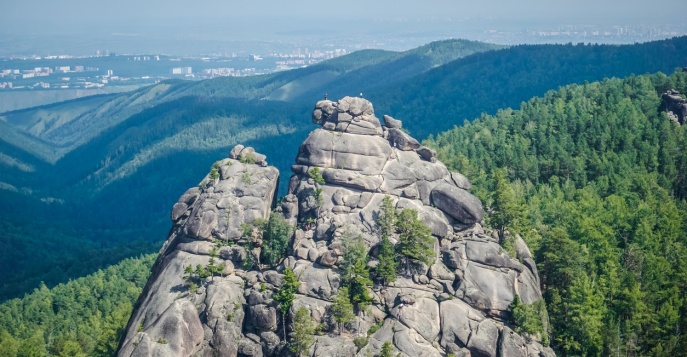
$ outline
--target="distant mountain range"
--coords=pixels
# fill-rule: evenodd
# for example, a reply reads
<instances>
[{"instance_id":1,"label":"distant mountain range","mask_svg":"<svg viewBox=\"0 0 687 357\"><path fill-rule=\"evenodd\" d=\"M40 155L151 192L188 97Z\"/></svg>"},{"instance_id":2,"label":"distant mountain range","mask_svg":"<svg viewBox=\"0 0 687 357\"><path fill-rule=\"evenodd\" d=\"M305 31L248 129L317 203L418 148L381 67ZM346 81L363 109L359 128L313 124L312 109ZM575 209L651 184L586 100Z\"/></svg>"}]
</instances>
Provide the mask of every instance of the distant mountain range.
<instances>
[{"instance_id":1,"label":"distant mountain range","mask_svg":"<svg viewBox=\"0 0 687 357\"><path fill-rule=\"evenodd\" d=\"M169 225L168 210L184 189L202 179L198 176L237 143L254 146L282 171L282 186L286 184L293 151L282 148L297 146L312 128L309 118L313 106L326 92L331 99L361 94L375 103L377 115L388 114L404 120L404 126L418 139L462 124L463 120L517 105L529 98L566 84L661 71L668 73L687 64L687 36L668 40L632 45L528 45L509 47L459 40L438 41L406 52L365 50L305 68L263 76L216 79L198 82L170 81L126 93L95 96L45 106L0 114L0 220L1 270L16 272L0 277L0 299L17 296L44 280L49 286L123 259L123 255L152 250L150 243L162 240ZM91 258L84 263L83 256L90 251Z\"/></svg>"}]
</instances>

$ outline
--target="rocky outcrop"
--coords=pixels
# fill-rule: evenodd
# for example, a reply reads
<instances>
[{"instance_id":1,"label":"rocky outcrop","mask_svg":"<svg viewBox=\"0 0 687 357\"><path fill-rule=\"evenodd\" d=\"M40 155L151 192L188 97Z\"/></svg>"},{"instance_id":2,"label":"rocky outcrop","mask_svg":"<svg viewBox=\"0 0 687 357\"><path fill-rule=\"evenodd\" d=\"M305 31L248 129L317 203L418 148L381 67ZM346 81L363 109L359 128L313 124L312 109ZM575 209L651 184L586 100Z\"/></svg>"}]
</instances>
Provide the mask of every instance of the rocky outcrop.
<instances>
[{"instance_id":1,"label":"rocky outcrop","mask_svg":"<svg viewBox=\"0 0 687 357\"><path fill-rule=\"evenodd\" d=\"M263 332L276 330L276 316L273 304L256 304L244 309L247 303L244 278L251 275L233 267L239 266L246 257L246 251L241 245L243 223L251 223L258 218L267 218L275 202L275 195L278 182L278 171L272 167L261 166L265 158L252 149L238 146L232 152L230 158L219 161L198 187L193 187L183 194L172 210L173 227L153 267L153 271L130 320L118 352L118 356L169 356L214 355L215 351L223 351L218 355L235 355L240 351L262 351L261 338L256 343L243 333L244 317L248 314ZM220 276L209 277L193 292L184 276L186 267L207 266L211 258L226 267ZM214 259L209 254L219 241L222 248ZM274 336L267 335L266 342Z\"/></svg>"},{"instance_id":2,"label":"rocky outcrop","mask_svg":"<svg viewBox=\"0 0 687 357\"><path fill-rule=\"evenodd\" d=\"M362 98L347 97L337 102L326 100L317 103L311 119L319 126L300 145L287 192L275 210L295 227L285 258L274 269L246 271L243 264L248 254L240 224L268 217L277 183L277 170L265 166L265 157L239 145L217 167L219 178L206 177L202 186L188 190L173 207L172 218L175 223L134 312L121 345L119 356L192 356L254 356L291 354L281 332L284 325L274 295L283 280L283 270L290 267L301 282L289 316L305 307L315 323L325 328L323 333L315 336L309 356L356 356L379 355L384 342L392 342L393 355L410 356L552 356L552 350L541 345L537 336L519 335L510 324L509 307L517 294L525 305L542 299L538 274L530 251L520 237L515 237L515 256L509 256L480 224L484 214L480 200L468 192L471 183L462 174L449 171L433 151L402 131L402 121L386 116L382 126L370 102ZM371 268L375 266L380 233L377 221L386 195L397 209L414 209L435 238L435 259L429 264L416 263L389 286L374 286L369 292L373 298L371 306L347 325L348 333L336 334L329 309L342 284L339 268L348 238L361 237L369 251ZM222 242L217 260L226 266L221 276L204 279L194 292L183 277L186 266L209 263L211 248ZM352 338L365 337L368 343L358 350ZM286 331L293 328L287 315Z\"/></svg>"},{"instance_id":3,"label":"rocky outcrop","mask_svg":"<svg viewBox=\"0 0 687 357\"><path fill-rule=\"evenodd\" d=\"M687 119L687 99L684 99L677 91L673 90L668 90L666 93L662 94L662 103L660 109L662 111L666 111L670 119L680 124L684 124Z\"/></svg>"}]
</instances>

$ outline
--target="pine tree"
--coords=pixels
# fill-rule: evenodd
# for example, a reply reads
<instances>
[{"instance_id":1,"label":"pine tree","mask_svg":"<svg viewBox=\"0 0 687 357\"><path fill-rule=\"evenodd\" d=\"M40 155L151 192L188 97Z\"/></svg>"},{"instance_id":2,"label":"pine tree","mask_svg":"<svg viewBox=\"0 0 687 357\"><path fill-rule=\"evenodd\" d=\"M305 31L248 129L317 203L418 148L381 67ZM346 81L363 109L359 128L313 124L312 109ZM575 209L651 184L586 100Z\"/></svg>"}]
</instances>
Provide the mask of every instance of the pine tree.
<instances>
[{"instance_id":1,"label":"pine tree","mask_svg":"<svg viewBox=\"0 0 687 357\"><path fill-rule=\"evenodd\" d=\"M211 278L214 282L214 275L221 275L226 266L225 264L218 264L216 259L219 255L218 249L216 246L211 249L209 253L210 257L208 264L206 268L207 273Z\"/></svg>"},{"instance_id":2,"label":"pine tree","mask_svg":"<svg viewBox=\"0 0 687 357\"><path fill-rule=\"evenodd\" d=\"M380 207L380 213L377 221L380 227L381 239L378 256L379 263L376 268L376 275L382 280L382 284L385 285L391 282L395 281L398 265L394 248L388 237L395 232L395 227L397 216L396 210L391 200L390 196L386 195L384 198Z\"/></svg>"},{"instance_id":3,"label":"pine tree","mask_svg":"<svg viewBox=\"0 0 687 357\"><path fill-rule=\"evenodd\" d=\"M307 308L301 306L297 311L294 317L294 330L293 337L290 348L296 355L301 356L307 353L314 342L314 338L313 336L315 329L310 313Z\"/></svg>"},{"instance_id":4,"label":"pine tree","mask_svg":"<svg viewBox=\"0 0 687 357\"><path fill-rule=\"evenodd\" d=\"M262 262L270 266L275 266L284 255L292 233L292 229L288 222L278 213L272 213L263 231L263 242L261 254L262 256Z\"/></svg>"},{"instance_id":5,"label":"pine tree","mask_svg":"<svg viewBox=\"0 0 687 357\"><path fill-rule=\"evenodd\" d=\"M500 244L503 245L505 241L505 231L519 216L519 210L513 190L506 178L505 170L501 169L497 169L494 174L495 187L492 196L493 203L492 206L493 212L490 218L490 222L498 231Z\"/></svg>"},{"instance_id":6,"label":"pine tree","mask_svg":"<svg viewBox=\"0 0 687 357\"><path fill-rule=\"evenodd\" d=\"M388 237L394 233L395 226L397 218L397 213L395 208L391 200L390 196L386 195L385 196L380 207L380 211L378 219L378 223L380 227L382 237Z\"/></svg>"},{"instance_id":7,"label":"pine tree","mask_svg":"<svg viewBox=\"0 0 687 357\"><path fill-rule=\"evenodd\" d=\"M392 349L393 347L390 341L386 341L382 346L381 353L380 351L379 357L392 357Z\"/></svg>"},{"instance_id":8,"label":"pine tree","mask_svg":"<svg viewBox=\"0 0 687 357\"><path fill-rule=\"evenodd\" d=\"M397 219L397 230L399 234L399 241L396 247L399 254L403 256L406 268L406 273L409 273L409 264L411 259L419 261L429 265L433 263L435 258L434 244L436 240L431 236L431 231L418 217L417 211L410 209L403 209Z\"/></svg>"},{"instance_id":9,"label":"pine tree","mask_svg":"<svg viewBox=\"0 0 687 357\"><path fill-rule=\"evenodd\" d=\"M285 317L293 304L297 290L300 284L300 282L291 268L286 268L284 271L284 276L282 280L282 284L279 288L273 298L279 303L279 307L282 317L282 322L284 341L286 338L286 334L285 330L286 326Z\"/></svg>"},{"instance_id":10,"label":"pine tree","mask_svg":"<svg viewBox=\"0 0 687 357\"><path fill-rule=\"evenodd\" d=\"M368 261L367 248L361 237L352 238L346 233L343 238L344 252L341 266L344 285L348 287L350 300L356 307L359 311L369 304L372 300L367 291L372 284L369 270L367 266Z\"/></svg>"},{"instance_id":11,"label":"pine tree","mask_svg":"<svg viewBox=\"0 0 687 357\"><path fill-rule=\"evenodd\" d=\"M398 265L394 248L387 236L382 236L379 248L378 258L379 262L376 268L376 274L382 280L382 284L385 285L396 280Z\"/></svg>"},{"instance_id":12,"label":"pine tree","mask_svg":"<svg viewBox=\"0 0 687 357\"><path fill-rule=\"evenodd\" d=\"M330 308L330 311L336 322L337 322L339 334L343 331L344 325L352 320L355 316L353 310L353 305L350 301L349 291L347 287L343 285L339 290L337 294L334 298L333 303Z\"/></svg>"}]
</instances>

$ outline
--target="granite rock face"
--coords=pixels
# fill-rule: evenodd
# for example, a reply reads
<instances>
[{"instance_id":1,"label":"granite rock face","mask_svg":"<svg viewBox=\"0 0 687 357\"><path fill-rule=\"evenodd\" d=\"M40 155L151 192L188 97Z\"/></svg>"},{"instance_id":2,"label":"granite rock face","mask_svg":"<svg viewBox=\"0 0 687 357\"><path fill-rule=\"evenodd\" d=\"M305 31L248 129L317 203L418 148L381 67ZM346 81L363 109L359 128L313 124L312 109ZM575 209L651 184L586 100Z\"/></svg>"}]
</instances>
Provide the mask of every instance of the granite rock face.
<instances>
[{"instance_id":1,"label":"granite rock face","mask_svg":"<svg viewBox=\"0 0 687 357\"><path fill-rule=\"evenodd\" d=\"M283 336L283 326L288 334L293 329L291 318L299 308L307 308L314 322L325 327L325 333L315 336L308 356L363 356L379 354L384 342L391 341L395 356L427 356L554 356L552 349L541 345L538 336L518 335L510 323L509 306L517 295L524 304L542 300L536 266L524 241L517 236L515 243L516 256L509 256L480 224L484 214L480 200L468 192L471 183L462 174L448 170L432 151L401 130L402 122L386 115L382 126L371 103L362 98L346 97L338 101L318 101L311 120L319 126L305 139L298 151L288 191L275 211L296 227L283 260L273 269L245 271L242 264L249 254L240 224L268 218L279 176L274 168L264 166L265 157L239 145L218 165L219 179L205 178L203 187L191 188L172 209L173 228L154 267L152 275L136 307L120 347L119 356L272 356L291 355ZM408 272L400 272L393 285L371 287L372 305L346 326L348 333L338 334L329 310L342 282L339 270L347 238L361 236L369 250L370 266L375 267L380 231L377 221L384 196L389 196L397 209L414 209L434 235L436 259L429 265L417 264ZM223 275L205 279L193 293L183 277L186 265L208 264L211 249L218 242L225 242L216 259L226 265ZM285 325L273 296L282 282L284 268L292 268L301 283ZM353 342L353 337L367 337L368 343L359 350ZM367 334L373 325L381 326L373 333ZM259 254L259 245L249 247Z\"/></svg>"},{"instance_id":2,"label":"granite rock face","mask_svg":"<svg viewBox=\"0 0 687 357\"><path fill-rule=\"evenodd\" d=\"M684 124L687 120L687 99L684 99L680 94L680 93L674 90L668 90L666 93L662 94L662 102L660 110L666 111L670 119L680 124Z\"/></svg>"}]
</instances>

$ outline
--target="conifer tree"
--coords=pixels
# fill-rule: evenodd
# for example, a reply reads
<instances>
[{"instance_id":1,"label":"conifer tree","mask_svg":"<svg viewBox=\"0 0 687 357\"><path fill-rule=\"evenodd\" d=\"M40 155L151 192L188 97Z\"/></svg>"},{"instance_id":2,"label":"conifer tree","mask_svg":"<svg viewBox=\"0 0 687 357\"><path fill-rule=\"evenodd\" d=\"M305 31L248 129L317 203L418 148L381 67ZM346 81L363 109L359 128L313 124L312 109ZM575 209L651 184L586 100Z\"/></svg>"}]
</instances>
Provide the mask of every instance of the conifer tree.
<instances>
[{"instance_id":1,"label":"conifer tree","mask_svg":"<svg viewBox=\"0 0 687 357\"><path fill-rule=\"evenodd\" d=\"M314 338L313 336L315 329L310 313L307 308L301 306L297 311L294 317L294 328L293 339L289 348L298 356L302 356L307 353L314 342Z\"/></svg>"},{"instance_id":2,"label":"conifer tree","mask_svg":"<svg viewBox=\"0 0 687 357\"><path fill-rule=\"evenodd\" d=\"M505 241L505 230L519 218L519 210L513 190L506 178L505 169L496 169L494 175L495 187L492 196L493 203L492 205L493 213L490 218L491 224L498 230L499 238L499 242L502 246Z\"/></svg>"},{"instance_id":3,"label":"conifer tree","mask_svg":"<svg viewBox=\"0 0 687 357\"><path fill-rule=\"evenodd\" d=\"M409 273L409 264L411 259L420 261L426 264L430 264L434 261L435 257L434 245L435 241L431 234L431 230L419 219L417 211L410 209L403 209L397 219L397 230L399 234L399 241L396 246L398 253L403 256L406 268L406 273Z\"/></svg>"},{"instance_id":4,"label":"conifer tree","mask_svg":"<svg viewBox=\"0 0 687 357\"><path fill-rule=\"evenodd\" d=\"M285 317L293 304L295 299L295 295L300 283L294 272L291 268L286 268L284 271L284 276L282 280L282 284L273 298L279 303L279 309L282 315L283 333L284 341L286 338L286 334L285 330L286 326Z\"/></svg>"},{"instance_id":5,"label":"conifer tree","mask_svg":"<svg viewBox=\"0 0 687 357\"><path fill-rule=\"evenodd\" d=\"M384 199L380 208L380 213L378 221L381 233L381 241L379 247L378 257L379 263L376 268L376 275L382 280L382 284L385 285L391 282L395 281L398 264L394 248L389 239L389 236L394 233L396 221L396 211L388 194Z\"/></svg>"},{"instance_id":6,"label":"conifer tree","mask_svg":"<svg viewBox=\"0 0 687 357\"><path fill-rule=\"evenodd\" d=\"M367 248L361 237L352 238L346 233L343 238L344 249L343 260L341 265L343 282L348 287L350 299L359 311L369 304L372 299L369 295L367 290L372 284L369 270L367 266L368 261Z\"/></svg>"},{"instance_id":7,"label":"conifer tree","mask_svg":"<svg viewBox=\"0 0 687 357\"><path fill-rule=\"evenodd\" d=\"M261 254L263 263L272 266L278 263L280 259L284 256L289 241L292 233L292 228L284 218L279 213L272 213L262 233L263 238L263 242Z\"/></svg>"},{"instance_id":8,"label":"conifer tree","mask_svg":"<svg viewBox=\"0 0 687 357\"><path fill-rule=\"evenodd\" d=\"M386 236L383 236L380 243L378 257L379 262L376 268L376 275L382 280L382 284L386 285L396 280L398 265L395 252L394 247Z\"/></svg>"},{"instance_id":9,"label":"conifer tree","mask_svg":"<svg viewBox=\"0 0 687 357\"><path fill-rule=\"evenodd\" d=\"M382 346L382 348L379 357L392 357L392 345L390 341L386 341Z\"/></svg>"},{"instance_id":10,"label":"conifer tree","mask_svg":"<svg viewBox=\"0 0 687 357\"><path fill-rule=\"evenodd\" d=\"M338 332L340 335L344 328L344 325L352 320L355 316L353 310L353 305L350 301L350 299L348 287L344 286L339 289L337 294L334 298L333 303L330 309L332 315L337 323L338 327Z\"/></svg>"}]
</instances>

